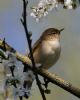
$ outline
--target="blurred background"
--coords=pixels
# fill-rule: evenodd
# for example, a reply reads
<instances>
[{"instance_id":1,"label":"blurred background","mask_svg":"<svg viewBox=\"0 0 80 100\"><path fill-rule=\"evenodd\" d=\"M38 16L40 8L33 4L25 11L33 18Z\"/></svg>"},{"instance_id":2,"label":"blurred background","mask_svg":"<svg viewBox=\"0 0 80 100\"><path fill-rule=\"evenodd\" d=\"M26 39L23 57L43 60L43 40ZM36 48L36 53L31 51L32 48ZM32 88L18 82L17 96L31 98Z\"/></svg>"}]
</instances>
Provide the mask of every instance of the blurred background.
<instances>
[{"instance_id":1,"label":"blurred background","mask_svg":"<svg viewBox=\"0 0 80 100\"><path fill-rule=\"evenodd\" d=\"M57 28L59 29L63 28L66 29L62 32L61 37L61 42L62 50L61 55L59 60L49 71L53 73L53 72L60 76L66 80L70 82L74 85L80 88L80 76L79 78L80 70L80 7L79 7L75 10L67 10L62 8L61 6L56 9L55 9L52 11L44 18L38 23L30 16L30 11L31 11L30 7L35 5L40 1L38 0L34 0L36 1L30 0L29 0L28 9L28 17L27 21L28 23L28 30L32 32L32 36L33 44L39 37L44 30L51 27ZM23 54L26 54L26 52L28 48L26 38L24 31L24 29L20 21L20 19L22 15L22 0L0 0L0 39L2 39L5 37L6 40L8 44L15 48L18 51ZM69 93L64 90L53 84L49 84L49 88L51 89L51 94L46 95L47 99L48 100L79 100L78 98ZM34 83L32 89L32 94L29 100L42 100L41 96L35 82ZM3 92L3 88L2 88L4 81L5 77L2 74L3 67L0 64L0 100L4 100L2 90ZM10 95L11 97L11 94Z\"/></svg>"}]
</instances>

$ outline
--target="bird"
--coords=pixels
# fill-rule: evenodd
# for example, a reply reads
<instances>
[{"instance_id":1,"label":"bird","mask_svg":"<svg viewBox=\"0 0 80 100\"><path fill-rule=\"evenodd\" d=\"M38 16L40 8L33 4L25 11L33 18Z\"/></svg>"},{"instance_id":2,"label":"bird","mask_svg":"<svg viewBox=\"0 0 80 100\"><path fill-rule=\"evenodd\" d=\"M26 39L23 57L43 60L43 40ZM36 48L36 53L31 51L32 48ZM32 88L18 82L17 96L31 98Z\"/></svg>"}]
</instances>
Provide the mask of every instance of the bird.
<instances>
[{"instance_id":1,"label":"bird","mask_svg":"<svg viewBox=\"0 0 80 100\"><path fill-rule=\"evenodd\" d=\"M60 29L61 30L54 28L49 28L45 30L40 37L34 44L32 48L33 57L36 64L40 64L41 66L41 68L48 69L52 67L58 60L60 56L61 51L60 36L61 32L65 29L64 28ZM28 55L30 58L30 53Z\"/></svg>"}]
</instances>

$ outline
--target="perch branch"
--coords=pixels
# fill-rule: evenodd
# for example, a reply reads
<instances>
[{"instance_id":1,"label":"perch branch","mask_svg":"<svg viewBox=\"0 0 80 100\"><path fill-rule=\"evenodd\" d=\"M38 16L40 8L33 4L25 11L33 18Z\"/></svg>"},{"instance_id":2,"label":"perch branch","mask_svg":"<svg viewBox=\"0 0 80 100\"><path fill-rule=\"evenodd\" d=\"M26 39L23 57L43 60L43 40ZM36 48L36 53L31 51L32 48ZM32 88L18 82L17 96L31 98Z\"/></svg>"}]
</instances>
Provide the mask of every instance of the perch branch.
<instances>
[{"instance_id":1,"label":"perch branch","mask_svg":"<svg viewBox=\"0 0 80 100\"><path fill-rule=\"evenodd\" d=\"M41 75L41 76L46 78L47 79L52 83L60 87L74 95L79 98L80 98L80 89L74 86L70 83L66 81L58 76L49 72L48 70L35 68L37 74ZM25 66L31 69L33 71L34 71L34 67L33 69L31 61L27 56L25 56L19 53L6 43L5 44L6 50L13 51L15 54L18 60L19 60L29 66ZM4 49L4 47L3 42L4 41L0 40L0 47L3 51Z\"/></svg>"}]
</instances>

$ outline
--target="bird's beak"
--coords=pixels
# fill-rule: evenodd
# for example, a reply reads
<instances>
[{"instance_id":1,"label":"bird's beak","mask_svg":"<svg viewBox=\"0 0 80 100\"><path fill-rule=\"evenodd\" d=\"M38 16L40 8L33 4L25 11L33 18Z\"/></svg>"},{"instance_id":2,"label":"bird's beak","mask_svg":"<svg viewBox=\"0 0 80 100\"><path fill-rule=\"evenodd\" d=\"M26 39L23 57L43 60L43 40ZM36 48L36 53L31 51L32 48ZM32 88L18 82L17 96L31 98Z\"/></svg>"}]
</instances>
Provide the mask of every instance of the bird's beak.
<instances>
[{"instance_id":1,"label":"bird's beak","mask_svg":"<svg viewBox=\"0 0 80 100\"><path fill-rule=\"evenodd\" d=\"M59 30L60 32L60 33L65 29L63 28Z\"/></svg>"}]
</instances>

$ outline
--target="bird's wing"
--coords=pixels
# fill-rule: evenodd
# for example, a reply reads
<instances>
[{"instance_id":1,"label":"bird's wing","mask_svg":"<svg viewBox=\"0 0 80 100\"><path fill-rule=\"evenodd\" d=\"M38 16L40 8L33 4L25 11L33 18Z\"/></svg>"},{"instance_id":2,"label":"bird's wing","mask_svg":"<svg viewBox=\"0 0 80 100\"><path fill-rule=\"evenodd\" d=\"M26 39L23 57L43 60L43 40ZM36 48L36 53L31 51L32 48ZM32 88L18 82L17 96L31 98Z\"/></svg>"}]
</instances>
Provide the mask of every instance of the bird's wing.
<instances>
[{"instance_id":1,"label":"bird's wing","mask_svg":"<svg viewBox=\"0 0 80 100\"><path fill-rule=\"evenodd\" d=\"M41 43L41 36L34 44L32 48L32 52L35 52L36 48L38 48L38 46L41 46L37 44ZM29 52L28 57L30 57L30 53Z\"/></svg>"}]
</instances>

